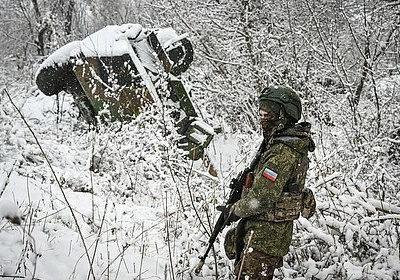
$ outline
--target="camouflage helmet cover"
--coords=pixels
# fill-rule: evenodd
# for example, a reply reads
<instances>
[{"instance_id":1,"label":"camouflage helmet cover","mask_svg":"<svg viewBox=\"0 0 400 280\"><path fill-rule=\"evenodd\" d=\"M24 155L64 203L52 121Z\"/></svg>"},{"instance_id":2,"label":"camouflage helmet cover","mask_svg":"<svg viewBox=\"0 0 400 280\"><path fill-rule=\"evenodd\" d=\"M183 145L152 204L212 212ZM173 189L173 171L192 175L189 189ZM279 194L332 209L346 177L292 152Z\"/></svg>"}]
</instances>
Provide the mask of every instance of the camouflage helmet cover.
<instances>
[{"instance_id":1,"label":"camouflage helmet cover","mask_svg":"<svg viewBox=\"0 0 400 280\"><path fill-rule=\"evenodd\" d=\"M270 86L272 87L267 87L263 89L259 98L259 102L266 100L281 104L288 115L293 118L296 122L300 120L302 111L301 101L299 97L294 90L287 86Z\"/></svg>"}]
</instances>

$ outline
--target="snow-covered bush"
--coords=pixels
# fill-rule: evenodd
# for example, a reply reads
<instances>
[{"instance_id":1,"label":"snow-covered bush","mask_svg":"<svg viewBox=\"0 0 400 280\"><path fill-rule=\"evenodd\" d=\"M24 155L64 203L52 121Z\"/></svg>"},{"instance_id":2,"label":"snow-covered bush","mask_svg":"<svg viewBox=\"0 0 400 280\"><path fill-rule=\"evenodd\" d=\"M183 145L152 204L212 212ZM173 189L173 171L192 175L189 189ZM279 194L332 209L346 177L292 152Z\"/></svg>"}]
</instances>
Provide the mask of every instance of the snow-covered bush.
<instances>
[{"instance_id":1,"label":"snow-covered bush","mask_svg":"<svg viewBox=\"0 0 400 280\"><path fill-rule=\"evenodd\" d=\"M139 22L147 27L172 26L179 31L189 32L195 51L195 61L184 79L192 84L192 97L204 119L219 131L207 151L218 177L211 176L203 162L190 162L175 145L178 137L167 109L150 108L131 123L100 126L95 131L82 121L69 95L60 95L58 99L47 97L36 91L33 85L33 74L38 60L33 43L38 33L28 27L35 17L25 17L32 9L19 13L12 1L5 1L1 14L21 19L26 27L16 30L13 22L8 21L3 30L8 34L0 44L2 55L0 106L0 176L0 276L33 277L43 279L64 279L111 278L118 279L155 277L171 279L232 279L232 262L225 257L221 244L225 231L220 235L199 277L191 273L206 248L208 238L218 213L215 208L226 200L229 182L249 161L260 140L257 122L257 95L263 86L274 83L288 83L299 90L304 106L303 120L311 122L317 149L310 157L311 161L307 184L315 192L318 204L316 217L296 220L292 248L284 260L284 267L274 274L279 279L399 279L400 156L398 32L398 3L387 1L312 2L308 1L229 1L188 1L141 1L135 4L112 2L113 12L96 10L100 5L76 2L79 7L72 36L98 29L109 23ZM6 85L13 101L23 114L35 134L53 169L53 173L35 139L3 90ZM47 46L59 47L60 37L55 37ZM137 8L133 16L128 4Z\"/></svg>"}]
</instances>

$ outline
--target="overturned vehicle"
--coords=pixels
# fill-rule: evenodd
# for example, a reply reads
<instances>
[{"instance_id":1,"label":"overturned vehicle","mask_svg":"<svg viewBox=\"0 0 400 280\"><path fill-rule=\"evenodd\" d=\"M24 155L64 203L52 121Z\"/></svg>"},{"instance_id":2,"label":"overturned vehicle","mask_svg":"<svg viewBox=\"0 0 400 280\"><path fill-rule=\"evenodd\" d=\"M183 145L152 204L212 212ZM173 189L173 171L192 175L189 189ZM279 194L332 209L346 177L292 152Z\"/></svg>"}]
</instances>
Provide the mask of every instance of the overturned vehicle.
<instances>
[{"instance_id":1,"label":"overturned vehicle","mask_svg":"<svg viewBox=\"0 0 400 280\"><path fill-rule=\"evenodd\" d=\"M95 124L99 120L106 122L119 121L126 122L138 115L148 104L153 103L162 106L161 99L166 98L174 104L176 108L175 120L178 132L182 137L179 142L181 148L188 152L189 157L196 160L202 157L213 136L213 129L200 118L190 98L189 93L179 78L181 73L187 70L193 59L193 47L185 34L178 36L173 28L155 29L146 29L138 24L125 24L120 26L108 26L92 34L81 41L74 41L62 47L49 56L41 65L36 74L36 83L39 89L46 95L54 95L64 91L72 95L80 113L88 123Z\"/></svg>"}]
</instances>

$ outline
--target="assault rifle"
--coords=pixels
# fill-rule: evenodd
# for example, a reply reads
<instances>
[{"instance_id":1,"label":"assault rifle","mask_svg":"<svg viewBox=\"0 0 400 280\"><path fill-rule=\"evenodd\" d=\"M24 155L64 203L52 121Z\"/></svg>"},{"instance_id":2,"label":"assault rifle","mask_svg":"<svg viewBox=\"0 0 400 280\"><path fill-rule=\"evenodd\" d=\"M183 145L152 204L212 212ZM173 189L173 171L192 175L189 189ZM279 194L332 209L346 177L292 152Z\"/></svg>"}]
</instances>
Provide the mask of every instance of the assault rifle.
<instances>
[{"instance_id":1,"label":"assault rifle","mask_svg":"<svg viewBox=\"0 0 400 280\"><path fill-rule=\"evenodd\" d=\"M196 275L200 272L204 264L208 254L212 247L219 233L223 231L223 229L231 223L231 215L233 215L231 210L231 206L241 198L242 193L245 186L250 186L252 182L252 178L255 169L260 160L263 153L265 149L265 139L263 141L250 165L246 168L235 178L231 180L229 187L231 189L229 197L224 207L227 211L222 211L217 221L211 234L208 242L208 246L203 256L199 257L200 261L195 271Z\"/></svg>"}]
</instances>

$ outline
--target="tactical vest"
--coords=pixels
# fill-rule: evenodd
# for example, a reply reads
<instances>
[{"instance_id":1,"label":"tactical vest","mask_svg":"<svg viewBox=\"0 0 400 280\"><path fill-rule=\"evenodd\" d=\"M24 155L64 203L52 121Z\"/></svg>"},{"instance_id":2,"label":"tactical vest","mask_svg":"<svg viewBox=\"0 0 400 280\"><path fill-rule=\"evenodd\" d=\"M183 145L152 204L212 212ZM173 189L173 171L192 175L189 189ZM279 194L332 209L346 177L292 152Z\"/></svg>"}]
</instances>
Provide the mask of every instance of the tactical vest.
<instances>
[{"instance_id":1,"label":"tactical vest","mask_svg":"<svg viewBox=\"0 0 400 280\"><path fill-rule=\"evenodd\" d=\"M315 212L316 204L314 196L312 191L305 187L306 174L309 166L309 160L306 153L299 153L301 156L299 160L296 164L297 168L292 173L292 175L285 186L281 195L278 200L274 203L274 207L268 209L262 214L256 216L255 218L268 221L278 222L295 220L301 215L306 218L310 218Z\"/></svg>"}]
</instances>

